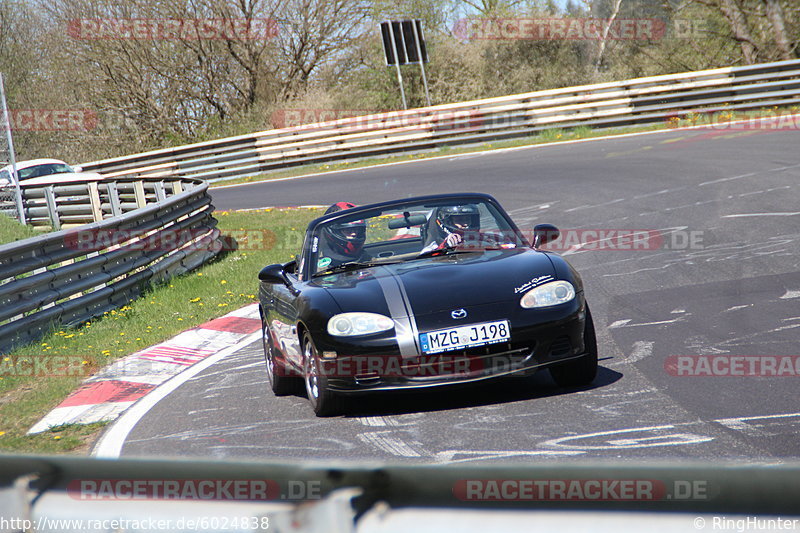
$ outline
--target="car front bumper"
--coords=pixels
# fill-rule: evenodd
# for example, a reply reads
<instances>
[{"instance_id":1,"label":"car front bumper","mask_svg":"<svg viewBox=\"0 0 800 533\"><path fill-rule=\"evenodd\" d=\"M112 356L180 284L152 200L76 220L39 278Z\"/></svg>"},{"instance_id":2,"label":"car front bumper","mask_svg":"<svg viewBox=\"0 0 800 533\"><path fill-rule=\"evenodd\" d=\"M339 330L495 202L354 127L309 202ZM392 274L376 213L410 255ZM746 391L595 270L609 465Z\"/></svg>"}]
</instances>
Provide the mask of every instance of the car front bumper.
<instances>
[{"instance_id":1,"label":"car front bumper","mask_svg":"<svg viewBox=\"0 0 800 533\"><path fill-rule=\"evenodd\" d=\"M541 310L509 309L507 304L490 304L468 310L468 319L462 322L466 325L508 318L510 325L510 339L504 342L428 355L419 352L419 342L415 354L401 354L393 331L388 334L343 340L327 336L316 340L321 358L322 372L326 377L329 389L344 393L424 388L472 382L512 375L523 376L532 374L542 368L582 356L585 352L583 336L586 313L583 298L581 293L572 302ZM462 324L451 319L449 309L414 318L418 334Z\"/></svg>"}]
</instances>

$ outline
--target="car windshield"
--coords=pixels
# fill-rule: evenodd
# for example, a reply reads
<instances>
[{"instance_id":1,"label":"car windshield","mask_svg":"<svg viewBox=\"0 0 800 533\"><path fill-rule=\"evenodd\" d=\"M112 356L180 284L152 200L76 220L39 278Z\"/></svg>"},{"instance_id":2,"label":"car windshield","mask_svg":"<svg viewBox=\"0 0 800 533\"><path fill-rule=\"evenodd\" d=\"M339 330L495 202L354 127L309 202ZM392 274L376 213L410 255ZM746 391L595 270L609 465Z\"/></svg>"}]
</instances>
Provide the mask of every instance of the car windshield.
<instances>
[{"instance_id":1,"label":"car windshield","mask_svg":"<svg viewBox=\"0 0 800 533\"><path fill-rule=\"evenodd\" d=\"M46 164L42 164L20 169L18 169L18 176L21 181L38 177L56 174L69 173L75 172L70 166L63 163L48 163Z\"/></svg>"},{"instance_id":2,"label":"car windshield","mask_svg":"<svg viewBox=\"0 0 800 533\"><path fill-rule=\"evenodd\" d=\"M514 248L523 242L509 222L493 205L480 199L450 199L437 201L395 205L379 210L355 213L349 216L340 216L320 223L313 229L308 261L311 276L348 268L415 260L432 255L459 252L473 252L493 249Z\"/></svg>"}]
</instances>

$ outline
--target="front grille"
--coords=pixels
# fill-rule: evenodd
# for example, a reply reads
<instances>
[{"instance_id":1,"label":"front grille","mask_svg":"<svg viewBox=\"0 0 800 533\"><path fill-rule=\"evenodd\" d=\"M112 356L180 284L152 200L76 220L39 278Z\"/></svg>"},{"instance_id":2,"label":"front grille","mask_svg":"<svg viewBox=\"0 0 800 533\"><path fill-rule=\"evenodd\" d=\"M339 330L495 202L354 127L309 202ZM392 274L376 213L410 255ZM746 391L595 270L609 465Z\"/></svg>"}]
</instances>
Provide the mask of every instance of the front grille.
<instances>
[{"instance_id":1,"label":"front grille","mask_svg":"<svg viewBox=\"0 0 800 533\"><path fill-rule=\"evenodd\" d=\"M497 344L471 348L464 350L427 355L405 360L402 366L403 374L413 381L425 381L451 377L455 379L462 378L475 374L488 374L510 370L526 362L533 356L533 346L514 347L509 343L499 343Z\"/></svg>"},{"instance_id":2,"label":"front grille","mask_svg":"<svg viewBox=\"0 0 800 533\"><path fill-rule=\"evenodd\" d=\"M372 372L370 373L362 374L358 374L354 376L355 382L360 385L368 385L376 383L380 381L381 377L377 372Z\"/></svg>"},{"instance_id":3,"label":"front grille","mask_svg":"<svg viewBox=\"0 0 800 533\"><path fill-rule=\"evenodd\" d=\"M569 337L563 336L557 339L551 344L549 354L552 357L561 356L569 354L572 352L572 345Z\"/></svg>"}]
</instances>

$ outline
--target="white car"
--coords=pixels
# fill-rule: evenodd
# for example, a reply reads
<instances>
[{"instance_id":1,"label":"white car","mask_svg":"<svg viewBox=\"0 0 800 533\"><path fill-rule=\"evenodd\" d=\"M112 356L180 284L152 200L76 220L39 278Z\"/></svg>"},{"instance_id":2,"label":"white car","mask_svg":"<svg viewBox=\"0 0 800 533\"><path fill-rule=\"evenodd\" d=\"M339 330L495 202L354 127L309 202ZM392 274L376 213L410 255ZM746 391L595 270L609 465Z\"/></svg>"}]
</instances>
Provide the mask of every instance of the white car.
<instances>
[{"instance_id":1,"label":"white car","mask_svg":"<svg viewBox=\"0 0 800 533\"><path fill-rule=\"evenodd\" d=\"M100 174L91 172L79 172L74 169L63 161L54 159L34 159L36 160L22 161L17 163L17 174L21 183L31 184L40 182L44 183L65 182L100 179ZM12 168L10 164L0 169L0 188L8 186L12 184L11 175ZM30 181L35 179L35 183Z\"/></svg>"}]
</instances>

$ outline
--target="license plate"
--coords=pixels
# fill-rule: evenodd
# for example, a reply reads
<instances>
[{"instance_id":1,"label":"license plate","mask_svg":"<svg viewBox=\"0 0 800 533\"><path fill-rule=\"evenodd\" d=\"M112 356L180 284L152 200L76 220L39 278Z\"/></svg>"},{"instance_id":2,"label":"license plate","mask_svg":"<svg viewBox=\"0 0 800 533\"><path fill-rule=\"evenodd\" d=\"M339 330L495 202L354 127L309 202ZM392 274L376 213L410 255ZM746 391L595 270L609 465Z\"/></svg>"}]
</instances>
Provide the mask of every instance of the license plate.
<instances>
[{"instance_id":1,"label":"license plate","mask_svg":"<svg viewBox=\"0 0 800 533\"><path fill-rule=\"evenodd\" d=\"M510 328L507 320L498 321L475 324L439 330L432 332L420 334L420 344L423 352L427 354L478 346L506 341L510 339Z\"/></svg>"}]
</instances>

